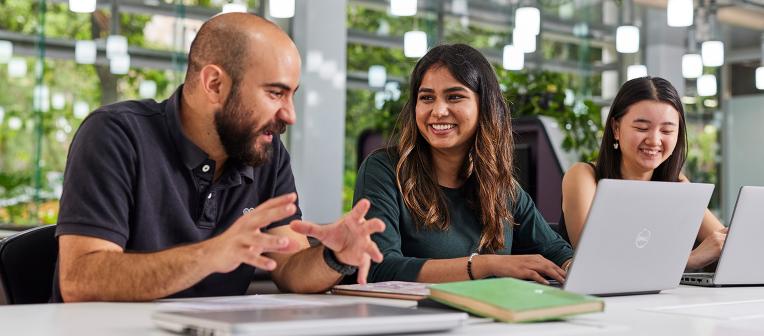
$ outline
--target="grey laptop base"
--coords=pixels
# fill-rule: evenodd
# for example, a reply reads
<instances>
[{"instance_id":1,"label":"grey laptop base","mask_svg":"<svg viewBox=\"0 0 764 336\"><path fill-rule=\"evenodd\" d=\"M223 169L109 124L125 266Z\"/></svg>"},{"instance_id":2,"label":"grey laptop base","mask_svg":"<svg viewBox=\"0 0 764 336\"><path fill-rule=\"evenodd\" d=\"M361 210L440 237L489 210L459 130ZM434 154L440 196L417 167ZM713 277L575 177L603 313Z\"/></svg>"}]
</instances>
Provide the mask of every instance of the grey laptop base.
<instances>
[{"instance_id":1,"label":"grey laptop base","mask_svg":"<svg viewBox=\"0 0 764 336\"><path fill-rule=\"evenodd\" d=\"M468 317L467 313L443 311L432 309L414 309L361 303L340 305L253 309L233 311L207 311L159 312L152 315L153 322L162 329L178 333L193 335L288 335L292 336L305 335L358 335L381 334L410 333L444 331L460 327Z\"/></svg>"},{"instance_id":2,"label":"grey laptop base","mask_svg":"<svg viewBox=\"0 0 764 336\"><path fill-rule=\"evenodd\" d=\"M685 273L682 277L681 284L688 285L716 287L737 286L757 286L764 285L764 268L752 265L760 251L760 241L764 234L764 187L745 186L740 188L734 211L731 219L728 233L718 261L716 272L710 273Z\"/></svg>"}]
</instances>

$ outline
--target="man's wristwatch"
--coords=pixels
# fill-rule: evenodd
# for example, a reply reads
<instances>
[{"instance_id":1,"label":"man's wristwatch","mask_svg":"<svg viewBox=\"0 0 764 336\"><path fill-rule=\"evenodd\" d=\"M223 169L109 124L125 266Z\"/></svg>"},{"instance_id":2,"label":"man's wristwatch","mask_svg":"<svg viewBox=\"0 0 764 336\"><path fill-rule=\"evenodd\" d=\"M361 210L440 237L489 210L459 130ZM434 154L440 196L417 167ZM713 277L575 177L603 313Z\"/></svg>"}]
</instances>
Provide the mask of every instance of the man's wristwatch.
<instances>
[{"instance_id":1,"label":"man's wristwatch","mask_svg":"<svg viewBox=\"0 0 764 336\"><path fill-rule=\"evenodd\" d=\"M337 259L335 253L330 249L324 246L323 258L328 267L337 272L343 275L351 275L357 272L357 266L348 265L343 263Z\"/></svg>"}]
</instances>

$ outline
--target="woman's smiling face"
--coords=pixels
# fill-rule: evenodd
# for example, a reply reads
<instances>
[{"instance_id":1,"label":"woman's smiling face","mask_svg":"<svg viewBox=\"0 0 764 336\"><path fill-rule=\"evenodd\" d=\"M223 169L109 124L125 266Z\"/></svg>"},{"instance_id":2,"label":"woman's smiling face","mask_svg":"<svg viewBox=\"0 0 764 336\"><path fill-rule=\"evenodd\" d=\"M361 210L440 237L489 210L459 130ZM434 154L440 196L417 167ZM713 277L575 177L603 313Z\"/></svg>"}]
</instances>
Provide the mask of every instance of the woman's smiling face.
<instances>
[{"instance_id":1,"label":"woman's smiling face","mask_svg":"<svg viewBox=\"0 0 764 336\"><path fill-rule=\"evenodd\" d=\"M630 106L625 114L619 120L614 123L614 135L619 144L619 149L622 154L622 166L630 167L644 171L653 170L670 157L676 147L679 131L679 112L669 104L657 101L643 100Z\"/></svg>"},{"instance_id":2,"label":"woman's smiling face","mask_svg":"<svg viewBox=\"0 0 764 336\"><path fill-rule=\"evenodd\" d=\"M469 149L469 143L476 133L479 110L479 95L453 77L447 67L440 65L434 65L424 75L417 94L416 113L416 121L419 132L423 136L433 149L449 152L464 153Z\"/></svg>"}]
</instances>

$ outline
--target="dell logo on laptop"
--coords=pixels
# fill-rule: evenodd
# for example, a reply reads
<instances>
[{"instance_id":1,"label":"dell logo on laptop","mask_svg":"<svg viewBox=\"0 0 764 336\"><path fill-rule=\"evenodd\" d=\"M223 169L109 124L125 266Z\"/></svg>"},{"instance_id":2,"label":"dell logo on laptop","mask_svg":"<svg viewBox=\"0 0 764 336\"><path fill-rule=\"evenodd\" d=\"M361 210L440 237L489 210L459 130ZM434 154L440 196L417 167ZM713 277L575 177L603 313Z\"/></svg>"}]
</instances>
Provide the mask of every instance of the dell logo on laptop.
<instances>
[{"instance_id":1,"label":"dell logo on laptop","mask_svg":"<svg viewBox=\"0 0 764 336\"><path fill-rule=\"evenodd\" d=\"M638 233L635 242L635 246L640 249L645 247L649 242L651 235L651 231L645 228L643 230Z\"/></svg>"}]
</instances>

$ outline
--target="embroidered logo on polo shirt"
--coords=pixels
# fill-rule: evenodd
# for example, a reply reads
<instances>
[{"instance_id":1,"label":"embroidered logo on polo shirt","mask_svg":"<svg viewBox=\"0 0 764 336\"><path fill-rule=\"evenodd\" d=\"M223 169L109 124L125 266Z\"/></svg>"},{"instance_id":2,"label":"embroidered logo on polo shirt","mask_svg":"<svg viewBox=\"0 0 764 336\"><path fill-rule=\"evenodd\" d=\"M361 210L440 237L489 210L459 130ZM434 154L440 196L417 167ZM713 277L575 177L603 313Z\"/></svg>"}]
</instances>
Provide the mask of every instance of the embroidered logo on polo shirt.
<instances>
[{"instance_id":1,"label":"embroidered logo on polo shirt","mask_svg":"<svg viewBox=\"0 0 764 336\"><path fill-rule=\"evenodd\" d=\"M244 215L254 210L254 208L244 208L242 212L243 216Z\"/></svg>"}]
</instances>

